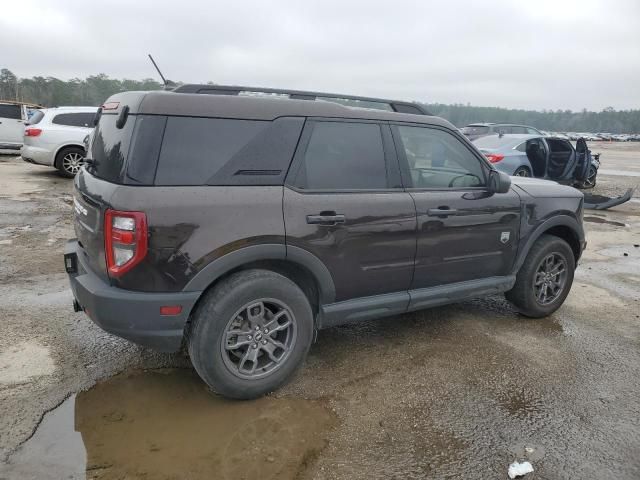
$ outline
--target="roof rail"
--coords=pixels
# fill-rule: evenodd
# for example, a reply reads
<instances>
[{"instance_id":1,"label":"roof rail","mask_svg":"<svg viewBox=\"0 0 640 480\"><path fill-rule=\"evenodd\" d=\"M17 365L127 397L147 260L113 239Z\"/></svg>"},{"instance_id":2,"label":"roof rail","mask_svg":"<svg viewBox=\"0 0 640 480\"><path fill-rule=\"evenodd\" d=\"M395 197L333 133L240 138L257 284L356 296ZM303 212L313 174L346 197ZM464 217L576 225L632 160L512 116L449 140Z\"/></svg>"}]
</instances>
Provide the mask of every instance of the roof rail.
<instances>
[{"instance_id":1,"label":"roof rail","mask_svg":"<svg viewBox=\"0 0 640 480\"><path fill-rule=\"evenodd\" d=\"M241 95L262 94L286 97L290 99L305 100L324 100L352 107L374 109L421 115L433 115L421 105L416 103L369 97L309 91L254 87L206 84L185 84L171 90L176 93L208 94L213 95Z\"/></svg>"},{"instance_id":2,"label":"roof rail","mask_svg":"<svg viewBox=\"0 0 640 480\"><path fill-rule=\"evenodd\" d=\"M35 108L39 109L44 107L40 105L27 102L16 101L8 100L4 100L0 99L0 103L3 104L23 105L31 108Z\"/></svg>"}]
</instances>

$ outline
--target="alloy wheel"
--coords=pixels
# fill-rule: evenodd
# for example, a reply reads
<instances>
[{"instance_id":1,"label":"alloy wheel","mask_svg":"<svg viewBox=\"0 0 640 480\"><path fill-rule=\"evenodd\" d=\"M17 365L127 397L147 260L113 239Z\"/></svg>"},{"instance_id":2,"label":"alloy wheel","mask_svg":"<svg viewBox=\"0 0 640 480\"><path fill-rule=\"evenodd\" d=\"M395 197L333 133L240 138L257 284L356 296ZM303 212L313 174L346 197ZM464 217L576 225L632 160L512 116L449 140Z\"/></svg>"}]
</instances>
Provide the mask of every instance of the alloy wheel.
<instances>
[{"instance_id":1,"label":"alloy wheel","mask_svg":"<svg viewBox=\"0 0 640 480\"><path fill-rule=\"evenodd\" d=\"M584 181L584 187L588 188L593 187L595 186L597 174L597 171L592 165L589 169L587 178Z\"/></svg>"},{"instance_id":2,"label":"alloy wheel","mask_svg":"<svg viewBox=\"0 0 640 480\"><path fill-rule=\"evenodd\" d=\"M74 152L69 152L64 155L62 159L62 167L65 172L72 175L76 175L80 170L84 162L84 158L81 154Z\"/></svg>"},{"instance_id":3,"label":"alloy wheel","mask_svg":"<svg viewBox=\"0 0 640 480\"><path fill-rule=\"evenodd\" d=\"M535 298L538 303L542 305L547 305L555 301L563 293L567 279L567 262L563 255L556 253L551 253L544 257L536 270L533 287Z\"/></svg>"},{"instance_id":4,"label":"alloy wheel","mask_svg":"<svg viewBox=\"0 0 640 480\"><path fill-rule=\"evenodd\" d=\"M236 312L227 325L220 345L223 359L226 366L235 375L244 379L257 379L272 373L283 365L294 348L297 334L295 318L289 308L283 302L273 299L260 299L246 304Z\"/></svg>"}]
</instances>

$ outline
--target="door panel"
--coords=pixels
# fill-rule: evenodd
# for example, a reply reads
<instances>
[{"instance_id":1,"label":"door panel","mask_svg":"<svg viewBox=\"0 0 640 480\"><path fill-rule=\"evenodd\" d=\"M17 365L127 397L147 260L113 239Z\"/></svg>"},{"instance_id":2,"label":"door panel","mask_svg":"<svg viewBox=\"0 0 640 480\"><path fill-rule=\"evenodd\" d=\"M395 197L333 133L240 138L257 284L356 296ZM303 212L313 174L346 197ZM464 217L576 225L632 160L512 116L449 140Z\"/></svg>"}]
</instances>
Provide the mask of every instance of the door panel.
<instances>
[{"instance_id":1,"label":"door panel","mask_svg":"<svg viewBox=\"0 0 640 480\"><path fill-rule=\"evenodd\" d=\"M410 195L404 191L360 193L303 193L285 187L284 196L284 213L287 244L303 248L318 257L330 271L336 288L336 302L366 296L403 291L409 288L413 272L416 246L416 223L414 203Z\"/></svg>"},{"instance_id":2,"label":"door panel","mask_svg":"<svg viewBox=\"0 0 640 480\"><path fill-rule=\"evenodd\" d=\"M387 124L360 120L310 119L306 122L284 189L284 215L287 245L294 245L310 252L322 261L331 273L336 289L336 302L387 293L404 292L406 296L413 274L416 244L416 220L415 207L411 196L403 189L391 132Z\"/></svg>"},{"instance_id":3,"label":"door panel","mask_svg":"<svg viewBox=\"0 0 640 480\"><path fill-rule=\"evenodd\" d=\"M465 281L509 274L517 251L520 218L520 199L514 191L503 194L489 194L485 188L488 163L456 133L444 129L412 125L396 125L392 128L403 180L415 202L417 217L417 247L414 277L410 288L419 289Z\"/></svg>"},{"instance_id":4,"label":"door panel","mask_svg":"<svg viewBox=\"0 0 640 480\"><path fill-rule=\"evenodd\" d=\"M425 288L444 284L509 274L513 265L517 251L520 219L520 199L515 192L490 195L482 191L412 191L411 194L415 201L417 213L418 235L415 272L411 289ZM455 210L455 215L438 215L438 210Z\"/></svg>"}]
</instances>

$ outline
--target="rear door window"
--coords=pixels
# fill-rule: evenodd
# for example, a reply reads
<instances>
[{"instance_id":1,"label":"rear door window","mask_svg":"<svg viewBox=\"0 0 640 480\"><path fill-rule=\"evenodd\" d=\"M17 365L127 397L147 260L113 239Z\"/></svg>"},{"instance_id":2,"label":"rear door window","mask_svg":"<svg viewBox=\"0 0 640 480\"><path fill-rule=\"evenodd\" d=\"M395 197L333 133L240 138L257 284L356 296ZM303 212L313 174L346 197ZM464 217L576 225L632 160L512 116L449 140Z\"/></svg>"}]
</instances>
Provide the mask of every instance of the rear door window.
<instances>
[{"instance_id":1,"label":"rear door window","mask_svg":"<svg viewBox=\"0 0 640 480\"><path fill-rule=\"evenodd\" d=\"M309 190L376 190L388 188L386 165L380 126L375 123L362 123L318 121L315 122L298 171L293 182L296 187Z\"/></svg>"},{"instance_id":2,"label":"rear door window","mask_svg":"<svg viewBox=\"0 0 640 480\"><path fill-rule=\"evenodd\" d=\"M75 113L64 113L56 115L52 120L53 124L68 126L81 127L91 127L93 124L93 120L95 116L95 112L79 112Z\"/></svg>"},{"instance_id":3,"label":"rear door window","mask_svg":"<svg viewBox=\"0 0 640 480\"><path fill-rule=\"evenodd\" d=\"M21 120L21 109L20 105L6 104L0 104L0 118L14 119Z\"/></svg>"}]
</instances>

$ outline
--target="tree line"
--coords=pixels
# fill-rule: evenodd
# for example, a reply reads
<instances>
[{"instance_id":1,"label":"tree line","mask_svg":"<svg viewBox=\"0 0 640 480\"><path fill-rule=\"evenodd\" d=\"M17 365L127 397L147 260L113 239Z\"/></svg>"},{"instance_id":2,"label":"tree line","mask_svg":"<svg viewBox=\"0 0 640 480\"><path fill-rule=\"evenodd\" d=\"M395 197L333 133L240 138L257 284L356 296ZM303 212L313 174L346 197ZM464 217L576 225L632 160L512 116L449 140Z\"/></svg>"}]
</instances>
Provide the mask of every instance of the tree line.
<instances>
[{"instance_id":1,"label":"tree line","mask_svg":"<svg viewBox=\"0 0 640 480\"><path fill-rule=\"evenodd\" d=\"M609 107L600 112L586 111L574 112L570 110L542 111L493 107L481 107L459 104L450 105L434 103L423 105L433 114L444 118L459 127L476 122L487 122L514 123L528 125L547 131L564 132L589 132L634 133L640 132L640 110L617 110ZM31 78L19 78L4 67L0 72L0 100L9 100L27 102L47 107L55 106L92 105L98 106L107 98L117 92L133 90L157 90L162 88L162 84L150 78L140 80L122 79L115 79L103 74L94 75L83 79L75 78L66 81L53 77L36 76Z\"/></svg>"}]
</instances>

